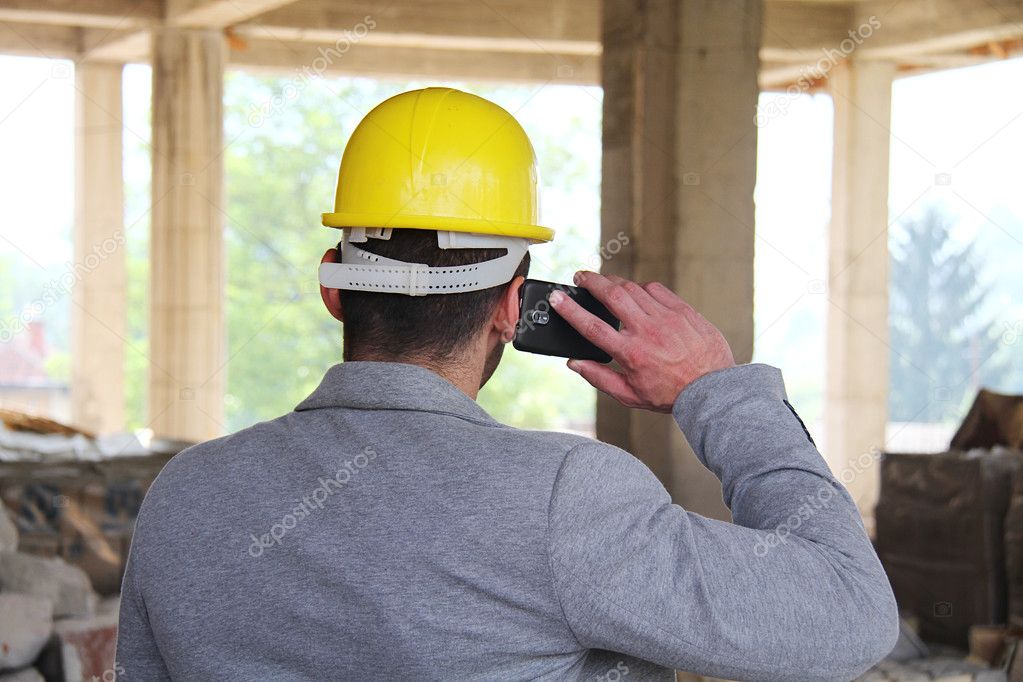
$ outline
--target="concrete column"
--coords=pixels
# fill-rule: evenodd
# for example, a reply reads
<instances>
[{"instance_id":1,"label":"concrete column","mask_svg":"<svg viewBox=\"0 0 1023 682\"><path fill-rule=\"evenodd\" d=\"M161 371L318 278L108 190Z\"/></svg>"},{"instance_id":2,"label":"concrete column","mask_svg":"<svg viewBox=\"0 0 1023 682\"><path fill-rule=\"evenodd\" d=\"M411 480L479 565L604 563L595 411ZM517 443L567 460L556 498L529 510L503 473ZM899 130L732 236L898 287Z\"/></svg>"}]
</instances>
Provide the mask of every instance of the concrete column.
<instances>
[{"instance_id":1,"label":"concrete column","mask_svg":"<svg viewBox=\"0 0 1023 682\"><path fill-rule=\"evenodd\" d=\"M655 279L666 283L722 329L738 362L748 362L752 356L753 318L754 187L756 172L756 130L754 119L759 91L757 83L762 9L759 0L716 3L709 0L604 0L603 64L604 106L602 201L602 238L606 244L623 232L631 239L628 247L605 262L604 271L643 281ZM727 519L719 482L698 462L668 416L628 410L602 396L598 399L597 437L625 448L649 464L677 502L695 512Z\"/></svg>"},{"instance_id":2,"label":"concrete column","mask_svg":"<svg viewBox=\"0 0 1023 682\"><path fill-rule=\"evenodd\" d=\"M158 435L193 440L207 439L222 433L225 357L223 212L222 108L225 47L220 31L165 29L154 32L153 50L152 217L151 246L151 295L149 414L151 426Z\"/></svg>"},{"instance_id":3,"label":"concrete column","mask_svg":"<svg viewBox=\"0 0 1023 682\"><path fill-rule=\"evenodd\" d=\"M888 195L891 88L896 69L892 63L851 60L838 65L829 73L828 84L834 100L834 140L832 210L829 251L829 300L827 332L826 441L824 452L832 468L847 486L870 527L879 487L877 460L871 451L884 448L889 374L888 323Z\"/></svg>"},{"instance_id":4,"label":"concrete column","mask_svg":"<svg viewBox=\"0 0 1023 682\"><path fill-rule=\"evenodd\" d=\"M76 65L75 144L75 187L74 260L70 276L74 277L72 300L71 406L73 422L78 426L101 433L124 429L124 338L126 331L126 279L122 159L122 65L83 62Z\"/></svg>"}]
</instances>

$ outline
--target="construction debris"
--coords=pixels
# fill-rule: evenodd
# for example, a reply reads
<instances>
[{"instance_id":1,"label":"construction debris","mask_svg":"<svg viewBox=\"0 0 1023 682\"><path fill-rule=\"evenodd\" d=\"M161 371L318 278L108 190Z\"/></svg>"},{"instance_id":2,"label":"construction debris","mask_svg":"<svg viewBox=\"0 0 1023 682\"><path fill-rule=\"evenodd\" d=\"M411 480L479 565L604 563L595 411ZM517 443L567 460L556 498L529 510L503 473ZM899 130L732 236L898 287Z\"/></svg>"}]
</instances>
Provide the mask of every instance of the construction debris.
<instances>
[{"instance_id":1,"label":"construction debris","mask_svg":"<svg viewBox=\"0 0 1023 682\"><path fill-rule=\"evenodd\" d=\"M120 434L98 438L70 426L4 411L0 415L0 682L111 680L123 674L114 661L117 627L117 599L109 600L104 609L97 594L118 594L134 525L144 494L167 461L190 443L151 439L146 433Z\"/></svg>"},{"instance_id":2,"label":"construction debris","mask_svg":"<svg viewBox=\"0 0 1023 682\"><path fill-rule=\"evenodd\" d=\"M118 593L136 516L148 487L169 459L169 454L133 458L121 458L99 462L66 462L60 463L0 462L0 498L17 524L20 537L19 551L40 556L60 557L87 573L95 589L104 596Z\"/></svg>"},{"instance_id":3,"label":"construction debris","mask_svg":"<svg viewBox=\"0 0 1023 682\"><path fill-rule=\"evenodd\" d=\"M876 511L877 550L902 610L918 618L921 637L928 642L942 643L966 651L970 626L1007 623L1007 595L1005 525L1012 476L1023 469L1023 453L998 448L989 451L951 452L940 454L885 454L881 468L881 495Z\"/></svg>"},{"instance_id":4,"label":"construction debris","mask_svg":"<svg viewBox=\"0 0 1023 682\"><path fill-rule=\"evenodd\" d=\"M900 618L899 637L893 650L887 655L886 660L898 662L923 658L930 656L930 649L920 638L917 633L918 621Z\"/></svg>"},{"instance_id":5,"label":"construction debris","mask_svg":"<svg viewBox=\"0 0 1023 682\"><path fill-rule=\"evenodd\" d=\"M36 658L49 640L53 631L52 604L46 598L4 591L0 595L0 671L14 670L30 665Z\"/></svg>"},{"instance_id":6,"label":"construction debris","mask_svg":"<svg viewBox=\"0 0 1023 682\"><path fill-rule=\"evenodd\" d=\"M1005 536L1008 601L1008 623L1019 628L1023 628L1023 471L1014 476L1009 506L1005 519Z\"/></svg>"},{"instance_id":7,"label":"construction debris","mask_svg":"<svg viewBox=\"0 0 1023 682\"><path fill-rule=\"evenodd\" d=\"M127 457L143 457L149 455L175 454L193 443L174 440L154 438L152 432L147 430L106 434L99 436L66 424L16 411L0 409L0 462L37 462L102 461Z\"/></svg>"},{"instance_id":8,"label":"construction debris","mask_svg":"<svg viewBox=\"0 0 1023 682\"><path fill-rule=\"evenodd\" d=\"M858 678L858 682L930 682L934 681L949 682L1006 682L1008 678L1004 671L991 669L986 666L960 658L948 657L931 657L902 662L884 661L866 674Z\"/></svg>"},{"instance_id":9,"label":"construction debris","mask_svg":"<svg viewBox=\"0 0 1023 682\"><path fill-rule=\"evenodd\" d=\"M82 570L70 565L60 558L45 558L17 552L0 552L0 590L36 596L48 600L52 605L52 615L58 617L88 617L95 612L97 597L87 576Z\"/></svg>"},{"instance_id":10,"label":"construction debris","mask_svg":"<svg viewBox=\"0 0 1023 682\"><path fill-rule=\"evenodd\" d=\"M85 619L58 620L54 627L54 636L35 664L47 680L113 680L124 676L125 671L115 663L118 608L119 600L113 599L100 606L98 615Z\"/></svg>"},{"instance_id":11,"label":"construction debris","mask_svg":"<svg viewBox=\"0 0 1023 682\"><path fill-rule=\"evenodd\" d=\"M975 626L970 629L969 638L969 650L970 658L976 661L980 661L993 666L1001 665L1006 654L1008 631L1005 626Z\"/></svg>"},{"instance_id":12,"label":"construction debris","mask_svg":"<svg viewBox=\"0 0 1023 682\"><path fill-rule=\"evenodd\" d=\"M0 421L9 429L13 431L25 431L40 434L55 434L67 436L83 435L89 438L94 438L96 434L51 419L9 409L0 408Z\"/></svg>"},{"instance_id":13,"label":"construction debris","mask_svg":"<svg viewBox=\"0 0 1023 682\"><path fill-rule=\"evenodd\" d=\"M10 518L3 504L0 502L0 552L7 551L15 551L18 546L19 537L16 525Z\"/></svg>"},{"instance_id":14,"label":"construction debris","mask_svg":"<svg viewBox=\"0 0 1023 682\"><path fill-rule=\"evenodd\" d=\"M23 669L7 673L0 674L0 682L45 682L45 678L34 668L23 668Z\"/></svg>"},{"instance_id":15,"label":"construction debris","mask_svg":"<svg viewBox=\"0 0 1023 682\"><path fill-rule=\"evenodd\" d=\"M1002 446L1019 450L1023 448L1023 396L1000 394L985 389L981 389L960 427L952 439L950 449L964 451L979 448L989 449L998 446Z\"/></svg>"}]
</instances>

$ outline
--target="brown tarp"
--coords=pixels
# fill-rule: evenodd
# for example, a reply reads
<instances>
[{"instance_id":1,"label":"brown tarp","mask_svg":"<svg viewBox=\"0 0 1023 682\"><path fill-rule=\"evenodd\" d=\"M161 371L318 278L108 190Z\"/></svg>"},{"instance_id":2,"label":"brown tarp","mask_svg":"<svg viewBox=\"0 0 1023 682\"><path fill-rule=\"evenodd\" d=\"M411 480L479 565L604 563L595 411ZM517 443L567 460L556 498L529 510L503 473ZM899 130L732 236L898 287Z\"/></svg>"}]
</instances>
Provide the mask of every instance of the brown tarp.
<instances>
[{"instance_id":1,"label":"brown tarp","mask_svg":"<svg viewBox=\"0 0 1023 682\"><path fill-rule=\"evenodd\" d=\"M1023 396L1000 394L982 388L952 440L950 450L967 450L975 448L989 449L999 445L1023 451Z\"/></svg>"},{"instance_id":2,"label":"brown tarp","mask_svg":"<svg viewBox=\"0 0 1023 682\"><path fill-rule=\"evenodd\" d=\"M877 548L901 608L918 616L922 638L966 649L970 625L1006 623L1007 616L1007 593L1005 525L1013 474L1023 467L1023 453L1002 450L929 454L885 454L881 469L881 496L876 512Z\"/></svg>"},{"instance_id":3,"label":"brown tarp","mask_svg":"<svg viewBox=\"0 0 1023 682\"><path fill-rule=\"evenodd\" d=\"M1019 471L1014 475L1011 499L1005 522L1005 540L1009 606L1009 624L1023 628L1023 471Z\"/></svg>"}]
</instances>

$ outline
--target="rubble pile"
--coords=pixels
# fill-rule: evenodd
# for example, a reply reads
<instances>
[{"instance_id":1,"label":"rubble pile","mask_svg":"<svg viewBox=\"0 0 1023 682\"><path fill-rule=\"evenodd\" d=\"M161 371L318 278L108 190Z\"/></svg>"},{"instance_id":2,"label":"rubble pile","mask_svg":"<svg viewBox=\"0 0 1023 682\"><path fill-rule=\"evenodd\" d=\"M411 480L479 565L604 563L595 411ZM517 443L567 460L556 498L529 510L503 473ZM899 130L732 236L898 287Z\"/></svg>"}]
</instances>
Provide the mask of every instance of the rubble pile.
<instances>
[{"instance_id":1,"label":"rubble pile","mask_svg":"<svg viewBox=\"0 0 1023 682\"><path fill-rule=\"evenodd\" d=\"M117 628L118 594L135 520L146 490L167 461L188 443L156 441L133 434L118 434L103 438L51 421L0 409L0 682L115 681L119 672L114 660Z\"/></svg>"},{"instance_id":2,"label":"rubble pile","mask_svg":"<svg viewBox=\"0 0 1023 682\"><path fill-rule=\"evenodd\" d=\"M17 531L5 508L0 504L0 682L24 682L54 680L108 679L115 679L112 675L102 676L107 669L112 669L116 634L116 615L115 604L107 603L100 610L98 597L85 573L62 559L37 557L19 551ZM82 646L82 632L93 633L89 648Z\"/></svg>"},{"instance_id":3,"label":"rubble pile","mask_svg":"<svg viewBox=\"0 0 1023 682\"><path fill-rule=\"evenodd\" d=\"M877 551L890 580L902 613L906 616L898 646L886 660L860 679L866 682L944 680L948 682L1023 680L1023 537L1023 398L981 390L944 454L885 453L881 468L881 497L876 509Z\"/></svg>"},{"instance_id":4,"label":"rubble pile","mask_svg":"<svg viewBox=\"0 0 1023 682\"><path fill-rule=\"evenodd\" d=\"M991 669L984 665L958 658L938 656L903 662L884 661L867 674L858 678L858 682L1003 682L1008 679L1005 672Z\"/></svg>"}]
</instances>

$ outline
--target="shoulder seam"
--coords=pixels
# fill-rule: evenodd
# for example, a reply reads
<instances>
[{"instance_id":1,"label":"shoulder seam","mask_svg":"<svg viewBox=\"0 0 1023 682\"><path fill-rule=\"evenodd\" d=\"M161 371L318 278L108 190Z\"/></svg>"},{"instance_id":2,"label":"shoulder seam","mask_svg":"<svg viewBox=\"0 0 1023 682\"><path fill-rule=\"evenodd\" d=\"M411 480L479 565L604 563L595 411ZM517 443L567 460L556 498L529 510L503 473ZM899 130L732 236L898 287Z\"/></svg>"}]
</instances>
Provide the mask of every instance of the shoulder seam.
<instances>
[{"instance_id":1,"label":"shoulder seam","mask_svg":"<svg viewBox=\"0 0 1023 682\"><path fill-rule=\"evenodd\" d=\"M428 410L408 408L384 407L361 407L347 405L339 406L308 407L301 410L296 409L288 414L311 412L319 410L345 409L376 412L383 411L414 412L428 414L434 414L452 417L478 425L488 427L509 429L514 428L493 419L489 421L479 417L442 410Z\"/></svg>"}]
</instances>

